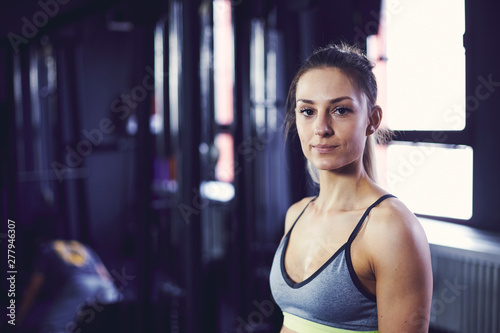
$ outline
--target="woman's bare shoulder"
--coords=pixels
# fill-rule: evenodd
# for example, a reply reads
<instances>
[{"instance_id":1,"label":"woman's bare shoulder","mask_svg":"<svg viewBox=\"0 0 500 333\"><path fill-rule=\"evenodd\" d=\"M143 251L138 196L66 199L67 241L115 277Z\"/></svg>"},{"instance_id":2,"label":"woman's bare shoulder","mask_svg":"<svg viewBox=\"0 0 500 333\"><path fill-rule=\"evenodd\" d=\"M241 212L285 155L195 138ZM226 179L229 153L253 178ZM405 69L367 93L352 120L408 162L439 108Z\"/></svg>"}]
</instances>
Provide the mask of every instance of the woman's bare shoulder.
<instances>
[{"instance_id":1,"label":"woman's bare shoulder","mask_svg":"<svg viewBox=\"0 0 500 333\"><path fill-rule=\"evenodd\" d=\"M286 234L290 229L300 214L304 209L311 201L315 197L306 197L301 200L291 205L288 209L286 214L285 223L285 230L284 234L286 235Z\"/></svg>"},{"instance_id":2,"label":"woman's bare shoulder","mask_svg":"<svg viewBox=\"0 0 500 333\"><path fill-rule=\"evenodd\" d=\"M370 240L372 247L378 251L386 250L391 251L404 255L404 250L402 253L400 248L406 244L412 243L417 248L428 248L427 238L422 226L417 218L408 208L403 202L396 198L391 198L385 200L370 213L370 217L366 227L366 233Z\"/></svg>"},{"instance_id":3,"label":"woman's bare shoulder","mask_svg":"<svg viewBox=\"0 0 500 333\"><path fill-rule=\"evenodd\" d=\"M374 209L370 213L372 222L370 222L373 227L382 228L402 228L411 227L414 225L420 225L420 223L416 217L402 201L395 197L391 197L383 201Z\"/></svg>"}]
</instances>

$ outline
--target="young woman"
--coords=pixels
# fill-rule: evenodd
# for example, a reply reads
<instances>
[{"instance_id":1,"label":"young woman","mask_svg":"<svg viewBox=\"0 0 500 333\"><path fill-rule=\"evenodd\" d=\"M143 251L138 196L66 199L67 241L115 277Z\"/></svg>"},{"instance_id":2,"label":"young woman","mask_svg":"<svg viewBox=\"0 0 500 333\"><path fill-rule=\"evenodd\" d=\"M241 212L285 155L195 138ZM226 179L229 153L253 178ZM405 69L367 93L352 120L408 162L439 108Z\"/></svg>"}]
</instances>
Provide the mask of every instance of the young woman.
<instances>
[{"instance_id":1,"label":"young woman","mask_svg":"<svg viewBox=\"0 0 500 333\"><path fill-rule=\"evenodd\" d=\"M403 203L375 183L372 161L373 153L373 136L381 124L382 110L376 105L377 87L371 63L358 48L346 45L331 45L315 52L299 70L290 87L287 103L287 133L296 128L312 179L319 184L319 194L312 198L305 198L291 206L286 215L285 234L276 252L270 275L271 289L275 300L283 312L284 320L282 332L428 332L432 292L432 275L429 248L425 234L419 222Z\"/></svg>"}]
</instances>

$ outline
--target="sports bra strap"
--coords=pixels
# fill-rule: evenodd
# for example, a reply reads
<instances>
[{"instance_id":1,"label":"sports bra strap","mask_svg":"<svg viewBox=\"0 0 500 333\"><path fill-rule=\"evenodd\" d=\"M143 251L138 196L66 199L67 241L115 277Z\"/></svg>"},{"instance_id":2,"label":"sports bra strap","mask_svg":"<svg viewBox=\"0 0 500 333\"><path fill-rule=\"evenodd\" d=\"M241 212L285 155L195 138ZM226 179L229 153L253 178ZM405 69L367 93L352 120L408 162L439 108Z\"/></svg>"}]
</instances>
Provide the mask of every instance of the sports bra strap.
<instances>
[{"instance_id":1,"label":"sports bra strap","mask_svg":"<svg viewBox=\"0 0 500 333\"><path fill-rule=\"evenodd\" d=\"M299 216L298 216L290 229L287 234L291 232L291 231L294 227L297 222L303 214L311 202L317 199L317 196L314 197L314 198L310 200L301 212Z\"/></svg>"},{"instance_id":2,"label":"sports bra strap","mask_svg":"<svg viewBox=\"0 0 500 333\"><path fill-rule=\"evenodd\" d=\"M349 238L347 243L352 243L352 242L356 236L360 229L363 224L364 221L372 209L378 205L383 201L388 198L392 197L396 197L394 195L390 194L386 194L381 197L370 206L367 208L360 220L351 234Z\"/></svg>"}]
</instances>

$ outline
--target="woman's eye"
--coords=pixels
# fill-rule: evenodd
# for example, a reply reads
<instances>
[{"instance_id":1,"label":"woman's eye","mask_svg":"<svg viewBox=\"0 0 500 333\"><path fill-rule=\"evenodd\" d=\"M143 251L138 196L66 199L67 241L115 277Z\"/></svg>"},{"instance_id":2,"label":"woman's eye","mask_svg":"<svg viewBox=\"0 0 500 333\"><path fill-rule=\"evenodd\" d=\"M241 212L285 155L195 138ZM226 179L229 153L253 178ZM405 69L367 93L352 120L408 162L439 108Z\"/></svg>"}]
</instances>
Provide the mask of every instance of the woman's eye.
<instances>
[{"instance_id":1,"label":"woman's eye","mask_svg":"<svg viewBox=\"0 0 500 333\"><path fill-rule=\"evenodd\" d=\"M301 109L300 112L301 113L306 116L310 116L313 115L314 110L313 112L313 110L308 108L303 108L305 109Z\"/></svg>"},{"instance_id":2,"label":"woman's eye","mask_svg":"<svg viewBox=\"0 0 500 333\"><path fill-rule=\"evenodd\" d=\"M340 115L344 115L350 112L351 110L349 108L343 107L339 107L334 109L334 113L336 113Z\"/></svg>"}]
</instances>

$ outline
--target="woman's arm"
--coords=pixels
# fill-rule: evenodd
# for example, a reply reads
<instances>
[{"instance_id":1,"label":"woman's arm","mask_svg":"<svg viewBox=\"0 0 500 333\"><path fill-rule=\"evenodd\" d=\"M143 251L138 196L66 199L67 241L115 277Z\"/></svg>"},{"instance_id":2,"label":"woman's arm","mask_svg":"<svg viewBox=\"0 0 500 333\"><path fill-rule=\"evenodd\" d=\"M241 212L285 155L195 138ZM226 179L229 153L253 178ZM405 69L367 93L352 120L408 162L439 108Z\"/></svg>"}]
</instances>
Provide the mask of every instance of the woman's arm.
<instances>
[{"instance_id":1,"label":"woman's arm","mask_svg":"<svg viewBox=\"0 0 500 333\"><path fill-rule=\"evenodd\" d=\"M383 333L392 332L406 332L410 333L423 332L428 332L430 312L432 297L432 271L429 246L424 231L416 217L398 200L390 200L394 202L381 213L371 225L373 240L371 244L371 263L376 281L376 292L379 322L379 332Z\"/></svg>"}]
</instances>

